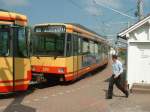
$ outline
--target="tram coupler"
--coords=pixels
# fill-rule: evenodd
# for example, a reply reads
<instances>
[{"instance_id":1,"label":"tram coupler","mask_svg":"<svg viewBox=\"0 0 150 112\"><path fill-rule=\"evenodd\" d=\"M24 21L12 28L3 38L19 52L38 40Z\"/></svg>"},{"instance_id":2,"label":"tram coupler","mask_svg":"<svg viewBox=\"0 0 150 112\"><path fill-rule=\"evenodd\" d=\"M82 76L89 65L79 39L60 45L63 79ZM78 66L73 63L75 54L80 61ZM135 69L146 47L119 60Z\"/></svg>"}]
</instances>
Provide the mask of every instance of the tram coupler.
<instances>
[{"instance_id":1,"label":"tram coupler","mask_svg":"<svg viewBox=\"0 0 150 112\"><path fill-rule=\"evenodd\" d=\"M44 76L44 74L34 73L32 75L32 81L34 81L38 83L43 83L47 82L47 80Z\"/></svg>"},{"instance_id":2,"label":"tram coupler","mask_svg":"<svg viewBox=\"0 0 150 112\"><path fill-rule=\"evenodd\" d=\"M64 78L62 77L60 77L59 80L60 82L64 82Z\"/></svg>"}]
</instances>

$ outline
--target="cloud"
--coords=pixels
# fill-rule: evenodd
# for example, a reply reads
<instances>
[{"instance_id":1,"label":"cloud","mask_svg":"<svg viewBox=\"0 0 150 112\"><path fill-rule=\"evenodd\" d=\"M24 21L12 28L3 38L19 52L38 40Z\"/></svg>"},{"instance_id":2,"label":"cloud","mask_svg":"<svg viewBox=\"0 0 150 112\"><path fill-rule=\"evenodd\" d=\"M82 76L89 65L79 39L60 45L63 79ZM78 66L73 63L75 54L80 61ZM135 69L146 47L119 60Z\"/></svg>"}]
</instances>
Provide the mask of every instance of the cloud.
<instances>
[{"instance_id":1,"label":"cloud","mask_svg":"<svg viewBox=\"0 0 150 112\"><path fill-rule=\"evenodd\" d=\"M84 0L84 2L86 5L85 10L87 10L90 14L95 15L102 15L102 11L99 6L95 5L97 4L105 6L110 7L117 9L120 9L118 8L122 7L122 5L120 0Z\"/></svg>"},{"instance_id":2,"label":"cloud","mask_svg":"<svg viewBox=\"0 0 150 112\"><path fill-rule=\"evenodd\" d=\"M28 0L1 0L2 4L5 6L10 6L8 7L17 6L26 6L28 4Z\"/></svg>"},{"instance_id":3,"label":"cloud","mask_svg":"<svg viewBox=\"0 0 150 112\"><path fill-rule=\"evenodd\" d=\"M102 15L102 12L95 7L89 6L85 9L88 13L89 13L94 16L97 16Z\"/></svg>"},{"instance_id":4,"label":"cloud","mask_svg":"<svg viewBox=\"0 0 150 112\"><path fill-rule=\"evenodd\" d=\"M113 8L117 8L117 9L121 7L121 5L122 5L120 0L95 0L97 4L101 4L109 6Z\"/></svg>"}]
</instances>

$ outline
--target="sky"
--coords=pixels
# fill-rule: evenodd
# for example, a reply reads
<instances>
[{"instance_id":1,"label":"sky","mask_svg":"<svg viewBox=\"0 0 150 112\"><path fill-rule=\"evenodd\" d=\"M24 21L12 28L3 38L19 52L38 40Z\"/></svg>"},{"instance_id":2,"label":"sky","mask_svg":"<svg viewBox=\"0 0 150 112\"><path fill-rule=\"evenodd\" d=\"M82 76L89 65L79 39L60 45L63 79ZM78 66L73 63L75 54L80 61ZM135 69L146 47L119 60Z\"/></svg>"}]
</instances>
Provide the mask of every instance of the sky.
<instances>
[{"instance_id":1,"label":"sky","mask_svg":"<svg viewBox=\"0 0 150 112\"><path fill-rule=\"evenodd\" d=\"M55 22L74 23L78 23L85 26L90 29L102 35L107 36L107 38L112 39L110 38L115 38L117 33L118 33L132 24L138 20L134 15L136 8L137 4L137 0L0 0L0 9L3 9L18 12L27 15L29 19L29 25L32 25L40 23ZM144 16L145 16L150 13L150 0L143 0L144 10Z\"/></svg>"}]
</instances>

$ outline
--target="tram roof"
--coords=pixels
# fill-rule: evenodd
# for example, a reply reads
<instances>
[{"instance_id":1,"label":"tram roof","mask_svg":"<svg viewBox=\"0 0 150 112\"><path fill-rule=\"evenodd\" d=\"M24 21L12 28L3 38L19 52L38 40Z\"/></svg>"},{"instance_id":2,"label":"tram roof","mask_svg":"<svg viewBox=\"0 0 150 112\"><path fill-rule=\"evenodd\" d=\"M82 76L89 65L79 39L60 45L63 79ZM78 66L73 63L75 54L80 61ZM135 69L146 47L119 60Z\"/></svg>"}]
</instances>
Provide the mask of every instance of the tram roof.
<instances>
[{"instance_id":1,"label":"tram roof","mask_svg":"<svg viewBox=\"0 0 150 112\"><path fill-rule=\"evenodd\" d=\"M11 12L4 10L0 9L0 21L16 22L14 23L21 25L26 25L27 23L27 17L24 15L18 13L12 12Z\"/></svg>"},{"instance_id":2,"label":"tram roof","mask_svg":"<svg viewBox=\"0 0 150 112\"><path fill-rule=\"evenodd\" d=\"M93 37L98 39L95 40L99 39L97 40L105 42L107 40L103 37L105 36L102 36L95 32L87 28L86 27L79 24L73 23L44 23L42 24L37 24L33 26L35 27L42 26L57 25L61 25L66 27L66 32L75 32L88 35L90 36L94 36Z\"/></svg>"}]
</instances>

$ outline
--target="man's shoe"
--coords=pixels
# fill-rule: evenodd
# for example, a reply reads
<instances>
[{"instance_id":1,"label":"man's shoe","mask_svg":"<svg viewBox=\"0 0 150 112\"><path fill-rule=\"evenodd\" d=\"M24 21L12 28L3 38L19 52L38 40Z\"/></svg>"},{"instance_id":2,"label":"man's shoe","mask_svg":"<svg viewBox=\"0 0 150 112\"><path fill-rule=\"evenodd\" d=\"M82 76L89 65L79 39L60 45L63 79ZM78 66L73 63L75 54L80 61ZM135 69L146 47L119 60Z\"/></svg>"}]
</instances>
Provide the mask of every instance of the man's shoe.
<instances>
[{"instance_id":1,"label":"man's shoe","mask_svg":"<svg viewBox=\"0 0 150 112\"><path fill-rule=\"evenodd\" d=\"M128 90L125 94L126 96L127 99L129 95L129 94Z\"/></svg>"},{"instance_id":2,"label":"man's shoe","mask_svg":"<svg viewBox=\"0 0 150 112\"><path fill-rule=\"evenodd\" d=\"M108 96L107 99L112 99L112 96Z\"/></svg>"}]
</instances>

